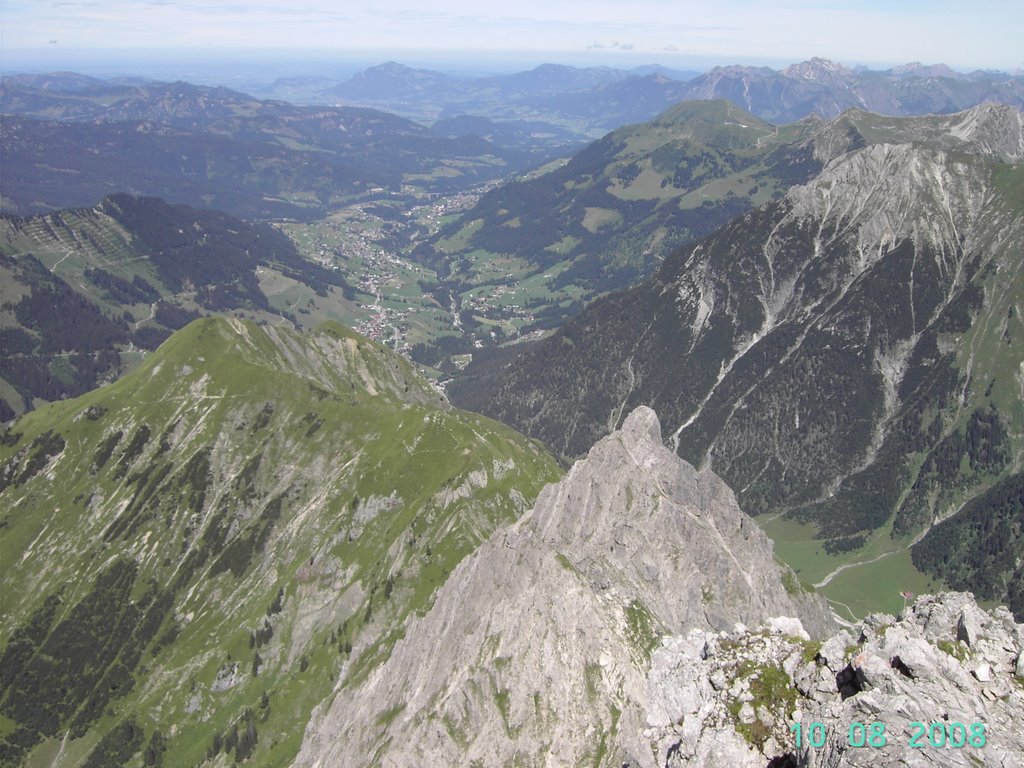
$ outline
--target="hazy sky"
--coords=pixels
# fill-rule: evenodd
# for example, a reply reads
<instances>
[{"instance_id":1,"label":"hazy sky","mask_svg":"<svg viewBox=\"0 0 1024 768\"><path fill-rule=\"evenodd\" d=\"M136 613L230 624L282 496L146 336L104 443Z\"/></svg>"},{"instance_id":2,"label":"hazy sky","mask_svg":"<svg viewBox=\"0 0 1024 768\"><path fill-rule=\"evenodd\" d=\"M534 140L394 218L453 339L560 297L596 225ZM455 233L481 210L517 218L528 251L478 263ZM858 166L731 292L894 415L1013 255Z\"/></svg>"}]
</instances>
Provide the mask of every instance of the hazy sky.
<instances>
[{"instance_id":1,"label":"hazy sky","mask_svg":"<svg viewBox=\"0 0 1024 768\"><path fill-rule=\"evenodd\" d=\"M316 0L209 0L0 0L1 45L8 49L72 49L265 48L393 51L398 59L403 51L478 51L483 59L493 50L535 52L538 63L558 53L593 59L595 63L698 60L739 61L798 61L816 54L847 63L888 64L917 60L927 63L943 62L961 68L1024 68L1024 0L967 2L936 0L801 0L690 2L683 0L521 0L501 2L457 0L380 0L372 5Z\"/></svg>"}]
</instances>

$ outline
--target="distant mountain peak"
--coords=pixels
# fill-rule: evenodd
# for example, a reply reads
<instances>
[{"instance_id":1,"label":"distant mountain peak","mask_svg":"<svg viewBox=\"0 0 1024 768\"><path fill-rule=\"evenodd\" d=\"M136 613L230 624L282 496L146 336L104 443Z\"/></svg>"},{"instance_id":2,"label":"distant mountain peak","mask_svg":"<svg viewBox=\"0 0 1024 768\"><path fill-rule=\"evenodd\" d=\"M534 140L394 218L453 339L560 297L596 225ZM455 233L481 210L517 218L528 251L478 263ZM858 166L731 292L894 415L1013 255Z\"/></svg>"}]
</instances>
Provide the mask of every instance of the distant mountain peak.
<instances>
[{"instance_id":1,"label":"distant mountain peak","mask_svg":"<svg viewBox=\"0 0 1024 768\"><path fill-rule=\"evenodd\" d=\"M963 75L955 71L945 64L925 65L919 61L915 61L891 68L887 72L890 76L898 78L909 77L922 77L926 78L937 77L942 77L954 79L964 79Z\"/></svg>"},{"instance_id":2,"label":"distant mountain peak","mask_svg":"<svg viewBox=\"0 0 1024 768\"><path fill-rule=\"evenodd\" d=\"M788 77L825 83L830 84L856 76L855 72L844 65L822 57L814 57L809 60L791 65L782 70L781 74Z\"/></svg>"},{"instance_id":3,"label":"distant mountain peak","mask_svg":"<svg viewBox=\"0 0 1024 768\"><path fill-rule=\"evenodd\" d=\"M575 68L565 65L550 63L543 63L533 68L532 72L565 72Z\"/></svg>"},{"instance_id":4,"label":"distant mountain peak","mask_svg":"<svg viewBox=\"0 0 1024 768\"><path fill-rule=\"evenodd\" d=\"M409 72L413 71L413 68L395 61L391 60L364 70L364 72L373 72L390 73Z\"/></svg>"},{"instance_id":5,"label":"distant mountain peak","mask_svg":"<svg viewBox=\"0 0 1024 768\"><path fill-rule=\"evenodd\" d=\"M388 83L427 80L438 82L446 81L454 79L440 72L432 70L411 67L394 61L389 61L382 64L371 67L356 74L350 79L348 83L384 82Z\"/></svg>"}]
</instances>

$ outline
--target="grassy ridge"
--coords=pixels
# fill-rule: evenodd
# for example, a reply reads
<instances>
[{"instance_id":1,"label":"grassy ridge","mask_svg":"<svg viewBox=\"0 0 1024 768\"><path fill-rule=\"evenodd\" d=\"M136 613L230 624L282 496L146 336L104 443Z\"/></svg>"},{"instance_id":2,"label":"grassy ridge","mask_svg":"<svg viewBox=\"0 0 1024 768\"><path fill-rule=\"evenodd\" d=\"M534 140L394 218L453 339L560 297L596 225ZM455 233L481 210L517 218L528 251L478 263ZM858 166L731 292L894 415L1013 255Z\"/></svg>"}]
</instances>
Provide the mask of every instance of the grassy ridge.
<instances>
[{"instance_id":1,"label":"grassy ridge","mask_svg":"<svg viewBox=\"0 0 1024 768\"><path fill-rule=\"evenodd\" d=\"M406 361L344 327L327 325L311 335L262 328L242 321L203 319L175 334L134 372L111 386L32 412L15 423L0 447L4 616L0 637L4 654L21 653L26 660L10 668L36 670L52 679L70 653L90 654L96 666L70 688L55 718L34 718L20 703L47 679L16 677L0 699L0 729L6 762L41 764L61 753L61 764L80 765L104 735L136 735L123 725L131 717L148 745L156 731L166 742L163 765L196 765L219 744L220 758L250 755L255 764L279 765L295 753L311 708L385 658L405 615L425 609L453 566L499 523L513 519L559 470L551 458L532 443L486 418L451 410ZM83 633L89 605L123 605L126 643L99 649L99 635ZM124 682L102 707L89 706L90 697L115 670ZM141 765L146 749L138 747L124 764Z\"/></svg>"}]
</instances>

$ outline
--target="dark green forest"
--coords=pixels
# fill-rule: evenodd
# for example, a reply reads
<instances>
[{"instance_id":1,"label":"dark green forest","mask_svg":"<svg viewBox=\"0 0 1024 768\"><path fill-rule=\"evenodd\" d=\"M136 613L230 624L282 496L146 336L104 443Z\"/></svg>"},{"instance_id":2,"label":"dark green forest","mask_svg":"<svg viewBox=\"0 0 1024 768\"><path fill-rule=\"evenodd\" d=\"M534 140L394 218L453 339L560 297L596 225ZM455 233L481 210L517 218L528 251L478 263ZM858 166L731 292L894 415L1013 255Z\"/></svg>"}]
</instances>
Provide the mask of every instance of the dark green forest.
<instances>
[{"instance_id":1,"label":"dark green forest","mask_svg":"<svg viewBox=\"0 0 1024 768\"><path fill-rule=\"evenodd\" d=\"M1018 472L995 484L990 490L969 502L957 515L935 526L912 550L913 563L920 569L943 579L951 588L971 591L981 598L1007 604L1017 621L1024 621L1024 568L1021 564L1024 557L1024 473Z\"/></svg>"}]
</instances>

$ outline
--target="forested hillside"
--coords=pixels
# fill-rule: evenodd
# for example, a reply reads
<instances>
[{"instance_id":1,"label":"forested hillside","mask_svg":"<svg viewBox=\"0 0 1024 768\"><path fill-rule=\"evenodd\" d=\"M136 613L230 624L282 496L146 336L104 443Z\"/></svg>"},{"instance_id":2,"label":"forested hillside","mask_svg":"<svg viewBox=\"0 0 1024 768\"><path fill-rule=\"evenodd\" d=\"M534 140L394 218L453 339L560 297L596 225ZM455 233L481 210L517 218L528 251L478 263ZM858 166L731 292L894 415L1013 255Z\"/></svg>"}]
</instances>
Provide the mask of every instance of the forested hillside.
<instances>
[{"instance_id":1,"label":"forested hillside","mask_svg":"<svg viewBox=\"0 0 1024 768\"><path fill-rule=\"evenodd\" d=\"M68 210L36 217L0 216L0 263L4 284L4 301L0 310L4 389L0 401L5 420L31 406L34 400L51 401L82 394L130 369L138 360L137 350L153 350L174 331L204 313L232 313L286 321L291 315L272 306L260 285L257 273L262 268L305 287L309 294L354 297L354 291L340 272L302 258L289 238L269 225L248 223L216 211L169 205L160 199L113 195L94 208Z\"/></svg>"},{"instance_id":2,"label":"forested hillside","mask_svg":"<svg viewBox=\"0 0 1024 768\"><path fill-rule=\"evenodd\" d=\"M753 514L780 513L812 525L821 544L799 549L822 581L839 562L821 558L820 548L842 559L862 549L879 556L898 551L940 519L957 526L964 505L1022 466L1024 423L1018 372L1024 360L1021 167L1023 118L1015 110L992 106L947 118L877 119L854 114L861 135L876 143L839 154L815 180L748 214L667 259L651 281L598 301L530 352L494 365L481 364L450 390L457 403L481 409L545 440L560 453L576 456L638 404L649 404L661 414L680 456L719 472L736 490L745 508ZM1008 575L1020 570L1009 548L993 567ZM885 143L883 139L915 136L916 143Z\"/></svg>"}]
</instances>

